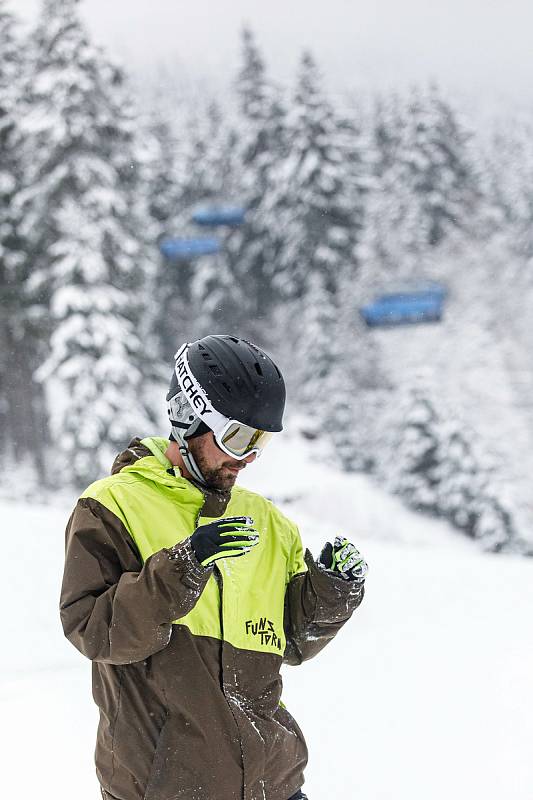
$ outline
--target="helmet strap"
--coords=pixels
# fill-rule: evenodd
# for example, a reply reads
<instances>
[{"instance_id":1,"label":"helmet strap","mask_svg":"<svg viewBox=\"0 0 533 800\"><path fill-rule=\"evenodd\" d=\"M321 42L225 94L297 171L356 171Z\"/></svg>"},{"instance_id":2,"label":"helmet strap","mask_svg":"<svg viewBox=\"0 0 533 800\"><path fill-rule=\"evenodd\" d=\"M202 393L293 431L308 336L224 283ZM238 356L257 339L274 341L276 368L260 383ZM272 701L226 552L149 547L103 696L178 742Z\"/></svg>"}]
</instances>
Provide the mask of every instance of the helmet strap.
<instances>
[{"instance_id":1,"label":"helmet strap","mask_svg":"<svg viewBox=\"0 0 533 800\"><path fill-rule=\"evenodd\" d=\"M185 438L181 433L177 435L179 450L188 471L202 486L207 486L207 483L202 473L189 449Z\"/></svg>"}]
</instances>

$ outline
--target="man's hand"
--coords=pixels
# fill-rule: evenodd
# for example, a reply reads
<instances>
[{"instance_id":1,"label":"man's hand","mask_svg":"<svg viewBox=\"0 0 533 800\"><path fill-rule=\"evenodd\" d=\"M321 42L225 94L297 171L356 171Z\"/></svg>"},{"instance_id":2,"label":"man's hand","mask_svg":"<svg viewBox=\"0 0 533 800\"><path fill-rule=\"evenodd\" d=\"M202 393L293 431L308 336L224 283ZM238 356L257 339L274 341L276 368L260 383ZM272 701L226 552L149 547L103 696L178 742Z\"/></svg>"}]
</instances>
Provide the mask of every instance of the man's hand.
<instances>
[{"instance_id":1,"label":"man's hand","mask_svg":"<svg viewBox=\"0 0 533 800\"><path fill-rule=\"evenodd\" d=\"M259 533L252 526L254 521L249 517L227 517L198 527L191 536L191 545L197 559L205 568L215 561L222 558L242 556L259 543Z\"/></svg>"},{"instance_id":2,"label":"man's hand","mask_svg":"<svg viewBox=\"0 0 533 800\"><path fill-rule=\"evenodd\" d=\"M333 545L328 541L323 548L318 561L318 565L329 571L336 572L344 578L363 584L368 570L368 565L355 546L343 537L336 537Z\"/></svg>"}]
</instances>

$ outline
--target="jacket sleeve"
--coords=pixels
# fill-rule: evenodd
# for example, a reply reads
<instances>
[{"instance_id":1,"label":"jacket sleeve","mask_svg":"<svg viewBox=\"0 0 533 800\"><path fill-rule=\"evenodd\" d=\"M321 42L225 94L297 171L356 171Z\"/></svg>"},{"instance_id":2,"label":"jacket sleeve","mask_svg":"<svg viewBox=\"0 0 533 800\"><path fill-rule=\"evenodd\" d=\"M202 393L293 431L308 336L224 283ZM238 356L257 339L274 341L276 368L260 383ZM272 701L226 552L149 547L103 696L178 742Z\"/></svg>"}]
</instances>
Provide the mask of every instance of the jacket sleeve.
<instances>
[{"instance_id":1,"label":"jacket sleeve","mask_svg":"<svg viewBox=\"0 0 533 800\"><path fill-rule=\"evenodd\" d=\"M60 601L60 615L65 635L80 652L91 660L115 664L125 664L143 660L164 648L170 640L173 621L187 614L195 605L213 571L198 564L188 539L154 554L143 565L135 544L121 520L96 500L83 497L78 503L67 525L65 566Z\"/></svg>"},{"instance_id":2,"label":"jacket sleeve","mask_svg":"<svg viewBox=\"0 0 533 800\"><path fill-rule=\"evenodd\" d=\"M306 550L304 562L301 542L298 534L298 541L295 546L297 550L294 563L299 563L304 571L299 571L291 577L286 590L284 624L287 643L283 662L293 665L298 665L320 652L334 637L362 601L364 594L364 587L320 569L316 564L310 551Z\"/></svg>"}]
</instances>

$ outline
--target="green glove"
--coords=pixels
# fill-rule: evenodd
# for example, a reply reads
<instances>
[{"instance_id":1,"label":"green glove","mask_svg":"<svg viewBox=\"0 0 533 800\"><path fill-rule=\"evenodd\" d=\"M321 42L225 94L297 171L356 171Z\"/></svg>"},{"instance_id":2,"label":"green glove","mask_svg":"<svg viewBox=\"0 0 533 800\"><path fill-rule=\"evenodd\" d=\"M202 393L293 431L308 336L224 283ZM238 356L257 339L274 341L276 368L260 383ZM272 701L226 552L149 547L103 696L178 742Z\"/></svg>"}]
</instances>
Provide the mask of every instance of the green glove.
<instances>
[{"instance_id":1,"label":"green glove","mask_svg":"<svg viewBox=\"0 0 533 800\"><path fill-rule=\"evenodd\" d=\"M368 565L355 546L343 537L337 536L333 545L328 541L323 548L317 563L323 568L329 571L335 572L344 578L363 584L368 570Z\"/></svg>"}]
</instances>

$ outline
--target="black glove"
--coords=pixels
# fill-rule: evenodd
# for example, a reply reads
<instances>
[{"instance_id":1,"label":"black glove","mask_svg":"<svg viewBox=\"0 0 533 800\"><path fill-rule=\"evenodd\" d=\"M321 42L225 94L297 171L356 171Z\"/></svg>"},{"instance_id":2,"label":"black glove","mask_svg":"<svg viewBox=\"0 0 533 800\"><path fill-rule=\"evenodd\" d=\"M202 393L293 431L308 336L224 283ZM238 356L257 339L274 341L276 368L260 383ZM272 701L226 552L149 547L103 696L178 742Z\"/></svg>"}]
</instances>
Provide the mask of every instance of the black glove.
<instances>
[{"instance_id":1,"label":"black glove","mask_svg":"<svg viewBox=\"0 0 533 800\"><path fill-rule=\"evenodd\" d=\"M192 548L197 559L203 566L208 566L213 562L221 558L242 556L259 542L259 534L252 526L254 521L249 517L228 517L200 526L195 530L190 539Z\"/></svg>"},{"instance_id":2,"label":"black glove","mask_svg":"<svg viewBox=\"0 0 533 800\"><path fill-rule=\"evenodd\" d=\"M336 573L345 578L363 584L368 570L368 565L355 546L343 537L336 537L333 545L328 541L324 547L317 562L322 568Z\"/></svg>"}]
</instances>

